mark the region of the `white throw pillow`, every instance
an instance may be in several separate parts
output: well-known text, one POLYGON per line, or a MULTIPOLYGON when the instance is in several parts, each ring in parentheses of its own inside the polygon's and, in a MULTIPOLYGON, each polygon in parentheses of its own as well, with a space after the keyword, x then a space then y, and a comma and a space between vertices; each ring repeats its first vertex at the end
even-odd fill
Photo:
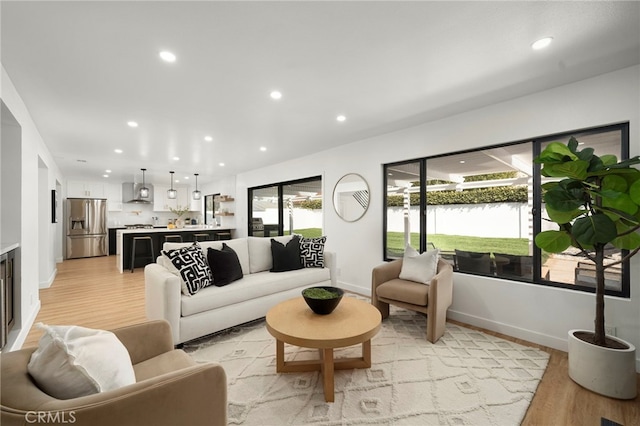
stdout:
MULTIPOLYGON (((248 237, 248 249, 250 273, 262 272, 271 270, 273 266, 273 262, 271 248, 271 238, 257 237, 248 237)), ((291 235, 284 235, 286 236, 271 237, 285 246, 290 241, 293 236, 291 235)))
POLYGON ((115 389, 135 383, 136 379, 129 353, 122 343, 112 332, 76 326, 50 326, 39 323, 38 328, 45 330, 37 348, 32 354, 27 367, 29 373, 40 388, 52 397, 59 399, 70 399, 115 389))
POLYGON ((436 274, 439 255, 439 251, 438 249, 427 251, 421 254, 418 253, 414 248, 407 244, 403 258, 403 262, 399 278, 402 279, 418 282, 427 285, 436 274))

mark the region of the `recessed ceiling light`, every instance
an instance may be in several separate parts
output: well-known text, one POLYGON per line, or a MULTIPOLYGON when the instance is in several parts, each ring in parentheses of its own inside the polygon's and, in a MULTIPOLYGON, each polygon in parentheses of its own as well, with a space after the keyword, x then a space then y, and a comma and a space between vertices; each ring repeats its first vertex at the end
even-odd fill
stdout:
POLYGON ((119 154, 123 153, 123 150, 121 149, 115 149, 114 152, 119 154))
POLYGON ((534 42, 531 46, 534 50, 538 50, 543 49, 549 46, 553 40, 553 37, 546 37, 538 40, 534 42))
POLYGON ((113 172, 109 169, 105 170, 106 173, 110 173, 113 172))
POLYGON ((226 164, 222 162, 220 163, 219 164, 220 167, 224 167, 225 165, 226 164))
POLYGON ((336 118, 337 121, 340 122, 344 122, 346 120, 346 116, 342 115, 338 115, 336 118))
POLYGON ((185 176, 184 179, 187 180, 190 178, 187 176, 185 176))
POLYGON ((214 139, 210 136, 205 136, 204 139, 205 141, 210 142, 214 139))
POLYGON ((110 176, 108 174, 104 174, 103 176, 104 178, 108 178, 110 176))
POLYGON ((129 121, 128 120, 127 125, 130 127, 134 128, 138 127, 138 123, 134 121, 129 121))
POLYGON ((267 150, 267 148, 263 146, 261 148, 260 146, 260 151, 264 151, 263 152, 267 150))
POLYGON ((278 100, 282 98, 282 93, 278 91, 273 91, 270 93, 270 97, 275 100, 278 100))
POLYGON ((174 157, 173 158, 174 161, 179 161, 180 159, 180 158, 176 156, 174 157))
POLYGON ((460 160, 459 162, 460 164, 464 164, 465 162, 465 160, 460 160))
POLYGON ((160 58, 166 62, 168 62, 172 63, 176 61, 176 56, 172 52, 166 51, 161 51, 159 54, 160 58))

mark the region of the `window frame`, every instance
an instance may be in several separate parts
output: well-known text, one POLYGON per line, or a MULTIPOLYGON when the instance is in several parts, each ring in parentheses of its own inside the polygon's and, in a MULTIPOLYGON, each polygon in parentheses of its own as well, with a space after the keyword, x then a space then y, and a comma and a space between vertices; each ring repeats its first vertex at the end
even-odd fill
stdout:
MULTIPOLYGON (((253 216, 253 191, 273 187, 277 187, 278 199, 278 236, 284 236, 284 192, 283 188, 288 185, 293 185, 313 181, 320 181, 322 188, 323 181, 321 175, 287 181, 262 185, 248 188, 247 189, 248 208, 247 235, 253 236, 252 222, 253 216)), ((324 212, 324 202, 323 204, 323 214, 324 212)))
MULTIPOLYGON (((388 208, 387 204, 388 172, 389 168, 407 164, 419 162, 420 169, 419 238, 420 243, 419 252, 425 252, 428 238, 426 231, 427 202, 426 198, 427 164, 429 160, 519 144, 531 144, 532 158, 539 156, 543 144, 554 141, 567 141, 572 135, 578 139, 584 136, 615 131, 620 131, 620 152, 618 156, 619 160, 628 159, 630 154, 629 122, 621 122, 602 126, 597 126, 547 135, 511 142, 479 147, 477 148, 388 163, 382 164, 383 182, 383 225, 382 229, 383 245, 383 261, 390 261, 398 258, 388 257, 387 231, 388 225, 388 208)), ((485 277, 567 289, 582 292, 595 293, 594 287, 559 282, 544 279, 541 275, 542 267, 542 251, 533 243, 533 276, 531 280, 508 276, 491 276, 466 272, 461 273, 484 276, 485 277)), ((533 239, 542 230, 542 197, 540 165, 534 163, 532 168, 533 202, 532 216, 533 226, 533 239)), ((620 291, 605 289, 606 295, 630 299, 630 261, 622 262, 622 287, 620 291)), ((629 250, 621 250, 621 255, 625 256, 629 250)))

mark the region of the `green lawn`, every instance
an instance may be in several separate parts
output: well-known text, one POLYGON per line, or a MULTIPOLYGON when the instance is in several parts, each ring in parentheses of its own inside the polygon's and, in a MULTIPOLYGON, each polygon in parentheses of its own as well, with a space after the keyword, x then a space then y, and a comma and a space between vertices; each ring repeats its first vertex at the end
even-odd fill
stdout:
MULTIPOLYGON (((320 237, 324 234, 322 234, 322 229, 320 228, 307 228, 305 229, 296 229, 293 231, 296 235, 297 234, 301 235, 307 238, 315 238, 320 237)), ((290 235, 288 231, 284 231, 285 236, 286 235, 290 235)))
MULTIPOLYGON (((447 252, 452 252, 456 249, 469 251, 482 252, 494 252, 518 255, 528 255, 529 251, 529 241, 525 238, 494 238, 476 237, 456 235, 430 234, 428 237, 428 242, 433 244, 442 251, 447 252)), ((387 232, 387 250, 389 254, 395 253, 401 255, 404 251, 404 234, 400 232, 387 232)), ((419 247, 419 233, 411 233, 411 245, 415 248, 419 247)))

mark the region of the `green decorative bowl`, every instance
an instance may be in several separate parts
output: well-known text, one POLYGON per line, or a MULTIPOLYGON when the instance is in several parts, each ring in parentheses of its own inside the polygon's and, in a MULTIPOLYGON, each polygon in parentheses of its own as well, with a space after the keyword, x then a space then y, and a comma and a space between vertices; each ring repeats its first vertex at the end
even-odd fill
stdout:
POLYGON ((313 312, 320 315, 326 315, 331 313, 339 304, 344 294, 343 290, 339 288, 330 286, 320 286, 316 287, 311 287, 303 290, 302 295, 306 302, 313 312))

